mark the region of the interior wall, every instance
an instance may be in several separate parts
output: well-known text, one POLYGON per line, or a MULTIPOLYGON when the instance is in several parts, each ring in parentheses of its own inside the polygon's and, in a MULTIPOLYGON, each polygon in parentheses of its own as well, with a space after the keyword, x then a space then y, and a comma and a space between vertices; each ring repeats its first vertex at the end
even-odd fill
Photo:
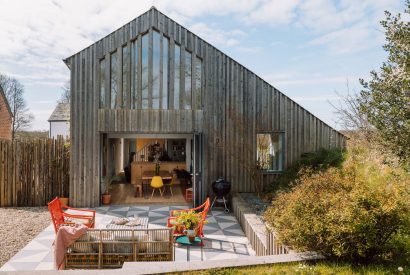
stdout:
POLYGON ((124 162, 123 158, 124 150, 124 139, 122 138, 118 138, 120 139, 115 139, 114 144, 115 144, 114 163, 114 171, 115 175, 117 175, 122 172, 124 171, 124 162))

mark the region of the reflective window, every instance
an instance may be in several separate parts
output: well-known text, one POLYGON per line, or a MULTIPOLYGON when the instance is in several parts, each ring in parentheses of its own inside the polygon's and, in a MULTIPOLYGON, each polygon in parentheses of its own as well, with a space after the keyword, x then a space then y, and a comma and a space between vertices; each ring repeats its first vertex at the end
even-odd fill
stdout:
POLYGON ((160 35, 157 31, 153 31, 153 56, 152 75, 153 79, 152 88, 152 109, 159 109, 160 107, 160 35))
POLYGON ((268 134, 257 134, 257 165, 259 169, 270 171, 283 171, 284 154, 283 150, 284 146, 284 133, 272 133, 268 134))
POLYGON ((165 37, 163 37, 163 77, 162 81, 163 81, 162 101, 162 109, 168 109, 168 78, 169 50, 169 39, 165 37))
POLYGON ((195 60, 195 109, 202 109, 202 84, 202 61, 200 58, 196 57, 195 60))
POLYGON ((131 96, 131 108, 133 109, 137 109, 138 84, 139 60, 139 53, 140 47, 139 49, 138 41, 137 40, 132 43, 131 61, 132 67, 131 96))
POLYGON ((184 101, 184 108, 187 109, 191 109, 192 105, 192 93, 191 86, 192 76, 192 55, 189 51, 185 51, 185 61, 184 72, 185 82, 184 101))
POLYGON ((127 104, 129 101, 129 80, 130 68, 130 64, 129 51, 128 46, 124 46, 122 50, 122 55, 123 61, 122 59, 123 64, 122 77, 122 93, 123 95, 122 100, 123 100, 122 105, 123 108, 127 106, 127 104))
POLYGON ((105 59, 104 59, 100 61, 100 108, 106 108, 106 97, 105 78, 105 59))
POLYGON ((149 36, 150 35, 146 34, 142 36, 142 52, 141 61, 142 65, 141 80, 142 102, 142 109, 148 109, 149 105, 148 81, 148 40, 149 36))
POLYGON ((118 107, 117 104, 118 84, 118 59, 117 52, 115 52, 111 54, 110 59, 110 65, 111 63, 110 72, 110 84, 111 96, 110 100, 111 104, 111 109, 115 109, 118 107))
POLYGON ((175 44, 175 53, 174 60, 175 64, 174 69, 174 99, 173 101, 174 105, 174 109, 179 109, 180 107, 180 103, 179 105, 180 99, 180 66, 181 62, 180 57, 181 50, 179 45, 175 44))

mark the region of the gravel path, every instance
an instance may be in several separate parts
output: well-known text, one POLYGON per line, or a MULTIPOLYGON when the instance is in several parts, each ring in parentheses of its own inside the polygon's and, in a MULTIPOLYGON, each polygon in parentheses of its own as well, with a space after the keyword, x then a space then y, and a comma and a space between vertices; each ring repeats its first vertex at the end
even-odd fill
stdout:
POLYGON ((5 263, 51 223, 50 215, 46 207, 18 207, 14 208, 0 208, 0 267, 5 263))

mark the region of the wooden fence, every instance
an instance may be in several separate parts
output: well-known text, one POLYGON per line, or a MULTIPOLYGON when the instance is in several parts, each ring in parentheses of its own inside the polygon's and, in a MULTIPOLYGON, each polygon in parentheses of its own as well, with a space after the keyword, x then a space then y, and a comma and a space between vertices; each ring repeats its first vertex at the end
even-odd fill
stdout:
POLYGON ((56 196, 63 196, 68 197, 69 189, 69 143, 61 137, 54 139, 22 140, 6 141, 8 140, 0 140, 0 206, 45 206, 50 200, 56 196))

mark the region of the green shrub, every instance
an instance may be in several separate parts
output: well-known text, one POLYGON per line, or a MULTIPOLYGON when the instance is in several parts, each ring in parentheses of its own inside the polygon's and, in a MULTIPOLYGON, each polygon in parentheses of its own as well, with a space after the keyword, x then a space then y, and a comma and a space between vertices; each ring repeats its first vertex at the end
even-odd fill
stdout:
POLYGON ((410 177, 405 172, 373 161, 366 157, 366 151, 355 151, 351 155, 342 168, 331 168, 317 172, 311 169, 306 169, 302 171, 291 192, 279 194, 265 213, 265 219, 275 230, 282 242, 300 251, 314 251, 319 252, 328 257, 356 261, 367 262, 376 258, 382 258, 386 259, 396 255, 401 246, 409 250, 408 228, 410 227, 410 177))
POLYGON ((265 193, 267 197, 274 197, 277 193, 289 190, 291 186, 295 181, 298 177, 300 171, 304 168, 309 167, 314 170, 318 171, 326 169, 330 167, 339 167, 343 162, 345 158, 345 151, 340 149, 320 149, 319 151, 310 153, 302 154, 301 159, 286 169, 276 180, 266 187, 265 193))

